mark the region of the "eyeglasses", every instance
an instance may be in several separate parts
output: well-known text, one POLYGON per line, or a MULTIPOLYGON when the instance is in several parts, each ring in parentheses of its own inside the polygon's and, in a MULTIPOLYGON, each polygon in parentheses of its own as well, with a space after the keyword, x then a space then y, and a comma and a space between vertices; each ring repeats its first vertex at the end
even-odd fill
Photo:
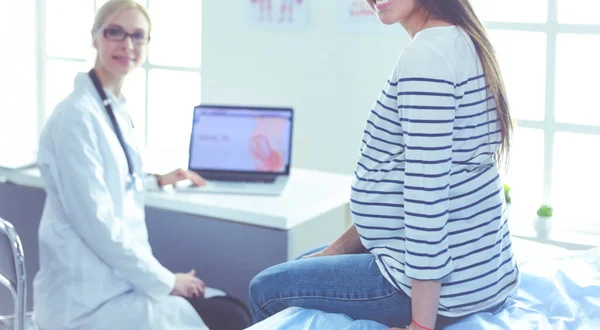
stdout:
POLYGON ((148 44, 150 40, 150 36, 143 31, 138 31, 131 33, 126 32, 123 27, 118 26, 114 25, 108 27, 104 29, 103 34, 106 39, 113 41, 124 41, 127 37, 131 37, 132 42, 136 45, 144 45, 148 44))

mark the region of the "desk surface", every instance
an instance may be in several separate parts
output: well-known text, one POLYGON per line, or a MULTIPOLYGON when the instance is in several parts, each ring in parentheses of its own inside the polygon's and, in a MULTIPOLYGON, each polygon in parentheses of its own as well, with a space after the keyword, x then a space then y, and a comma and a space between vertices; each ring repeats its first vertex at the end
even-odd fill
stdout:
MULTIPOLYGON (((156 208, 249 224, 284 230, 289 230, 324 213, 346 205, 349 201, 350 188, 352 177, 348 175, 294 168, 291 172, 290 178, 281 196, 263 196, 197 193, 168 191, 154 192, 146 192, 146 206, 156 208)), ((44 188, 38 169, 31 169, 22 171, 0 170, 0 180, 31 187, 44 188)))

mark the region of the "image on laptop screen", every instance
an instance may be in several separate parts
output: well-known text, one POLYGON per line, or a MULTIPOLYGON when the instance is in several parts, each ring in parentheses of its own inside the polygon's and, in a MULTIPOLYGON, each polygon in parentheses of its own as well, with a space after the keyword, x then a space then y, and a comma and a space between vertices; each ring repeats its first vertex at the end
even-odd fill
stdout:
POLYGON ((197 106, 194 111, 194 117, 190 147, 190 153, 189 168, 196 170, 236 171, 249 172, 289 173, 292 124, 292 109, 270 109, 214 106, 197 106))

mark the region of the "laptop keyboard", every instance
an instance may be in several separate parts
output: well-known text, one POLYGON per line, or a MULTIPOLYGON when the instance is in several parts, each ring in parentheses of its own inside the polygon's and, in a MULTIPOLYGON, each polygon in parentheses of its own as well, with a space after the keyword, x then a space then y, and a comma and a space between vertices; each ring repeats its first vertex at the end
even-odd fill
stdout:
POLYGON ((206 178, 207 180, 222 183, 233 183, 237 184, 242 183, 272 183, 274 182, 276 178, 275 177, 269 178, 246 178, 236 177, 226 178, 220 177, 218 178, 206 178))
POLYGON ((223 186, 237 186, 245 184, 270 184, 274 182, 274 180, 266 181, 252 181, 242 180, 244 181, 234 180, 236 181, 229 180, 223 181, 225 180, 213 180, 213 181, 216 185, 223 186))

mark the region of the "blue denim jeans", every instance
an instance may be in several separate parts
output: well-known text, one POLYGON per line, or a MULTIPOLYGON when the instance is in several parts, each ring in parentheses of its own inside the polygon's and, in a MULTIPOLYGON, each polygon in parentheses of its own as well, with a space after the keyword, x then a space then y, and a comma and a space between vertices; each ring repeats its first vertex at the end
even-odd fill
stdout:
MULTIPOLYGON (((411 299, 402 290, 398 290, 382 276, 375 262, 375 256, 369 253, 333 256, 291 261, 268 268, 256 276, 250 284, 250 304, 255 324, 289 307, 293 306, 324 311, 330 313, 339 313, 344 314, 355 320, 361 319, 372 320, 390 327, 403 327, 411 323, 411 299)), ((436 329, 441 329, 445 326, 455 322, 460 318, 449 318, 437 315, 436 329)), ((321 250, 323 247, 306 253, 305 255, 321 250)))

